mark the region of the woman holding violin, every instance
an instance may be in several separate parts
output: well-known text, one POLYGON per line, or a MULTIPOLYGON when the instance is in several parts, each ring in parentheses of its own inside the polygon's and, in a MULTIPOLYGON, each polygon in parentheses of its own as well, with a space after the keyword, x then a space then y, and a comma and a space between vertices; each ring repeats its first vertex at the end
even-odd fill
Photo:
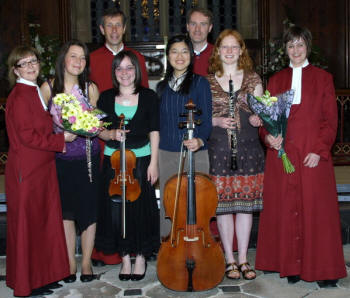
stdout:
MULTIPOLYGON (((165 77, 157 86, 157 92, 161 99, 160 112, 160 132, 159 157, 160 175, 159 179, 160 185, 161 200, 163 200, 164 187, 166 182, 171 176, 175 174, 178 167, 179 154, 183 140, 185 146, 190 150, 195 152, 195 170, 204 173, 209 173, 209 161, 207 147, 207 140, 210 134, 212 126, 211 119, 211 94, 208 82, 204 77, 194 74, 193 69, 194 53, 191 41, 186 35, 177 35, 169 39, 166 50, 168 64, 165 77), (193 139, 189 140, 184 139, 185 130, 181 130, 178 125, 181 120, 180 114, 184 112, 189 99, 192 99, 197 108, 203 113, 196 118, 201 119, 201 124, 196 127, 193 134, 193 139)), ((166 220, 163 202, 161 202, 160 211, 160 232, 162 237, 168 236, 170 229, 170 221, 166 220)))
POLYGON ((97 106, 109 115, 103 120, 113 123, 107 129, 101 132, 100 137, 106 141, 102 170, 102 185, 99 215, 95 246, 98 250, 108 254, 118 252, 122 257, 122 265, 119 276, 119 280, 140 280, 144 278, 147 267, 145 258, 159 249, 159 223, 157 205, 153 184, 158 180, 159 112, 159 101, 156 93, 149 89, 141 87, 141 73, 137 58, 131 51, 123 51, 114 57, 112 65, 112 78, 114 88, 104 91, 100 96, 97 106), (137 200, 125 203, 125 238, 122 237, 120 212, 121 202, 115 202, 109 193, 110 182, 120 174, 120 167, 111 164, 111 157, 116 150, 121 149, 121 142, 125 142, 126 149, 131 150, 136 156, 136 169, 129 171, 134 173, 134 177, 140 185, 141 193, 137 200), (121 130, 119 118, 122 113, 125 118, 126 130, 121 130), (135 264, 132 269, 130 254, 136 254, 135 264))

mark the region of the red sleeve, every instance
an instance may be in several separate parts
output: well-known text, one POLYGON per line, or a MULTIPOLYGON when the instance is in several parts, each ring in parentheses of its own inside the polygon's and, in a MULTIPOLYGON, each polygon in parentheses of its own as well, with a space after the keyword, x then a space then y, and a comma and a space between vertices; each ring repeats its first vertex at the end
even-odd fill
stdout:
POLYGON ((313 152, 321 156, 321 158, 327 160, 330 156, 330 151, 336 137, 337 131, 338 116, 335 91, 333 83, 332 76, 327 73, 324 79, 324 83, 319 85, 323 87, 322 98, 322 117, 320 125, 319 134, 317 141, 313 148, 312 152, 313 152))
POLYGON ((10 108, 9 114, 12 119, 13 126, 19 138, 19 141, 25 146, 33 149, 37 149, 41 150, 50 151, 62 152, 64 148, 65 144, 64 138, 63 134, 53 134, 52 130, 48 128, 53 126, 51 122, 49 127, 45 127, 46 122, 40 123, 40 127, 38 124, 39 123, 38 119, 32 120, 36 115, 30 112, 34 108, 29 106, 31 102, 24 98, 13 98, 13 102, 10 108))

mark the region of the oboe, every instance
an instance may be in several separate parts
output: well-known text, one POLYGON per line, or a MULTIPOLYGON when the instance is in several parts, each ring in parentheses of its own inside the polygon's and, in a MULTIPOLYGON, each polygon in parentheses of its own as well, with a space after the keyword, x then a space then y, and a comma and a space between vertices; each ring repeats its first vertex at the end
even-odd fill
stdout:
MULTIPOLYGON (((236 128, 233 129, 229 130, 230 139, 229 137, 230 142, 231 152, 231 169, 236 171, 237 167, 237 141, 236 128)), ((229 84, 229 116, 234 119, 234 114, 235 102, 236 98, 234 96, 234 91, 233 82, 230 75, 229 84)))

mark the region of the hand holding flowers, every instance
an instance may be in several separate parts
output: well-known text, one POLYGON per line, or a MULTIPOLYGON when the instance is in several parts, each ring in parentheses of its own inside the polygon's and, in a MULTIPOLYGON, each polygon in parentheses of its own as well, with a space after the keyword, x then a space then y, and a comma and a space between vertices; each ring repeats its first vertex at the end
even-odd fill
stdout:
POLYGON ((66 132, 65 130, 64 135, 65 142, 72 142, 76 139, 77 135, 74 134, 67 131, 66 132))
POLYGON ((255 115, 251 115, 249 118, 249 123, 254 127, 258 127, 263 125, 263 123, 261 119, 258 117, 260 116, 258 116, 254 114, 255 115))
POLYGON ((100 132, 103 127, 108 125, 99 120, 107 116, 103 112, 93 107, 86 102, 79 101, 74 95, 62 93, 59 93, 53 98, 51 107, 50 112, 56 125, 66 130, 76 134, 91 137, 96 136, 100 132))
POLYGON ((276 150, 280 150, 282 146, 283 142, 283 139, 281 135, 279 135, 276 137, 270 134, 267 134, 265 138, 265 143, 268 145, 272 148, 276 150))
POLYGON ((252 110, 260 117, 266 130, 271 134, 266 137, 267 142, 274 149, 278 150, 278 155, 282 160, 284 169, 287 174, 292 173, 295 171, 294 167, 287 156, 287 154, 284 149, 284 140, 287 129, 287 122, 294 95, 294 90, 290 90, 275 97, 270 97, 270 93, 267 89, 262 97, 255 97, 248 93, 248 101, 252 110))

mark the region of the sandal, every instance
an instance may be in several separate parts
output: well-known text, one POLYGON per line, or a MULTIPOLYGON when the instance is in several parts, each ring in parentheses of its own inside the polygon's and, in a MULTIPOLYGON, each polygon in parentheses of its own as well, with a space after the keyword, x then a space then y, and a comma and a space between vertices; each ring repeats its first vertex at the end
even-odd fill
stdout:
POLYGON ((256 274, 255 270, 251 268, 249 262, 244 262, 246 263, 243 263, 239 265, 238 266, 239 271, 242 272, 242 275, 245 280, 252 280, 256 278, 256 274), (249 273, 254 273, 254 276, 250 277, 248 277, 249 273), (244 267, 245 265, 246 269, 242 270, 243 265, 244 267))
POLYGON ((239 267, 236 262, 232 262, 234 263, 228 263, 226 266, 225 274, 227 278, 236 280, 240 279, 240 274, 239 267), (234 273, 238 275, 235 277, 232 276, 233 272, 234 273))

